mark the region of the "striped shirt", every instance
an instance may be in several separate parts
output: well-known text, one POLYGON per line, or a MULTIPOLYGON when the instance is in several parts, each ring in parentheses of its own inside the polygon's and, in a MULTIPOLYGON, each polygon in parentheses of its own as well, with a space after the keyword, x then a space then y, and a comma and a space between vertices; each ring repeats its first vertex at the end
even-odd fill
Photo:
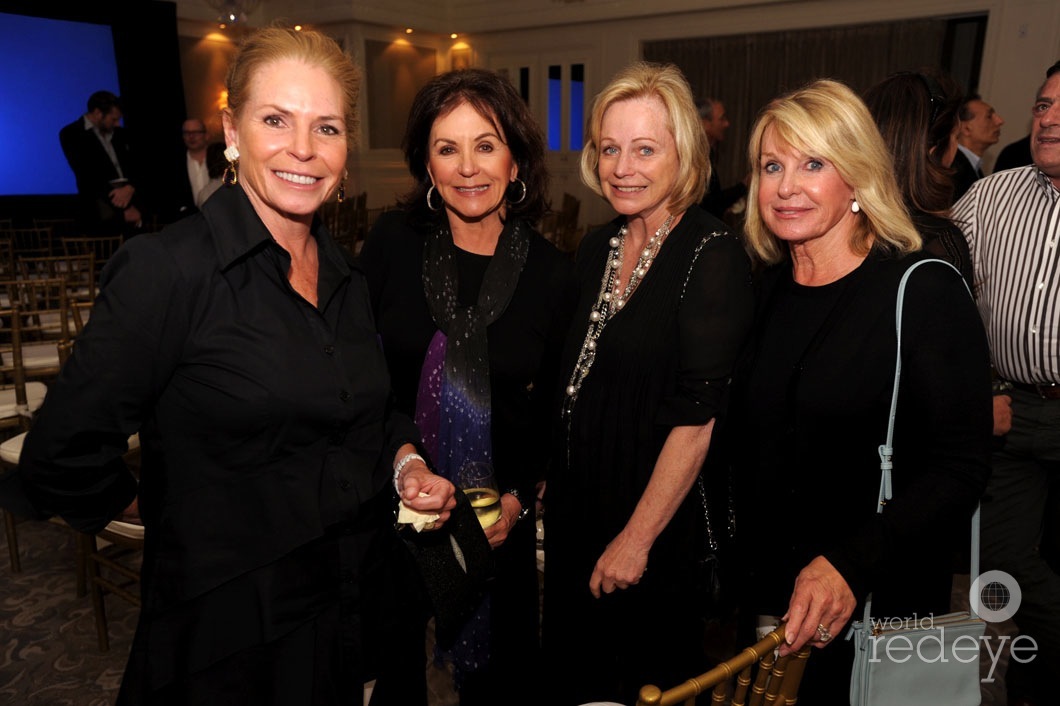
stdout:
POLYGON ((1000 172, 978 181, 953 207, 952 217, 968 240, 977 282, 976 291, 980 311, 985 323, 995 368, 1001 377, 1019 383, 1060 383, 1060 214, 1060 193, 1037 167, 1033 165, 1000 172))

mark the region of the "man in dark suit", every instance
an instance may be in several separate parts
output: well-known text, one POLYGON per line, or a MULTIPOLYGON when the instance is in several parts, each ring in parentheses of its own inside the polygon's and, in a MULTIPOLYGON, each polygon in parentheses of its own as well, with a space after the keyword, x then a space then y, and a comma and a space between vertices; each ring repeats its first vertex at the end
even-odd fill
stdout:
POLYGON ((954 201, 958 200, 971 186, 977 180, 983 177, 981 165, 983 155, 987 148, 997 143, 1004 120, 994 109, 977 95, 970 95, 963 100, 959 109, 958 150, 952 165, 954 172, 954 201))
POLYGON ((135 169, 132 152, 120 123, 122 116, 120 98, 107 91, 98 91, 90 96, 85 114, 60 130, 59 137, 64 154, 75 175, 78 193, 78 221, 86 234, 133 234, 142 224, 143 216, 136 202, 135 169))
POLYGON ((716 154, 730 124, 723 103, 719 100, 710 98, 703 101, 697 106, 703 128, 708 140, 711 170, 707 190, 699 206, 719 219, 723 219, 726 211, 747 194, 747 186, 743 183, 738 183, 726 188, 722 188, 717 172, 716 154))

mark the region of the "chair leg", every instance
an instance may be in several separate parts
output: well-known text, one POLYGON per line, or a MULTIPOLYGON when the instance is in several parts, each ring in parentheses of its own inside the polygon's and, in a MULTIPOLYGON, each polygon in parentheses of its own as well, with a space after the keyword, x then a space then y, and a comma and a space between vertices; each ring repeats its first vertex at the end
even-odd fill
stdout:
POLYGON ((88 574, 88 554, 84 545, 87 539, 84 535, 71 528, 71 532, 75 534, 76 554, 76 596, 80 598, 84 597, 88 591, 88 583, 89 579, 88 574))
POLYGON ((12 573, 21 573, 21 568, 16 523, 14 516, 9 512, 5 510, 0 510, 3 515, 4 521, 5 535, 9 552, 9 556, 12 573))
POLYGON ((97 631, 98 645, 101 652, 109 651, 109 640, 103 592, 98 580, 100 576, 99 564, 90 556, 97 551, 97 541, 95 535, 81 535, 79 540, 82 549, 81 553, 87 566, 87 582, 92 602, 97 631))

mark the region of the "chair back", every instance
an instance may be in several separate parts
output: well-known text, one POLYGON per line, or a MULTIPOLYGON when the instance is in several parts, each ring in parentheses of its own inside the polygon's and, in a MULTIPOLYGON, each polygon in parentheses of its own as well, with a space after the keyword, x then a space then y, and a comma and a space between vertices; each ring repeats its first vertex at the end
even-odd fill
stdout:
POLYGON ((43 257, 21 257, 18 261, 20 279, 28 280, 38 280, 45 279, 66 281, 67 301, 70 307, 77 310, 76 332, 80 333, 83 322, 87 317, 98 291, 98 284, 96 276, 95 256, 92 251, 82 254, 59 255, 43 257))
MULTIPOLYGON (((78 225, 74 218, 41 218, 33 217, 33 226, 36 228, 47 228, 51 230, 51 234, 53 239, 76 236, 78 233, 78 225)), ((57 249, 53 245, 53 250, 57 249)))
POLYGON ((82 255, 88 253, 92 253, 94 257, 95 273, 94 281, 98 286, 99 276, 108 259, 120 248, 124 241, 124 237, 120 235, 110 236, 78 236, 61 238, 62 252, 67 255, 82 255))
POLYGON ((67 282, 63 279, 18 279, 0 281, 0 300, 6 299, 17 308, 22 367, 27 380, 50 380, 59 373, 60 363, 56 342, 71 339, 72 333, 81 330, 76 324, 81 320, 75 313, 69 303, 67 282), (75 325, 71 331, 71 320, 75 325))
POLYGON ((24 318, 16 305, 0 311, 0 376, 2 380, 0 387, 0 430, 29 431, 33 413, 42 405, 46 392, 46 386, 38 382, 28 382, 24 363, 22 333, 22 323, 24 318))
POLYGON ((53 242, 53 237, 51 229, 46 227, 31 227, 29 228, 12 228, 5 231, 6 235, 10 240, 15 260, 21 256, 46 256, 54 254, 54 246, 58 244, 53 242))
POLYGON ((776 649, 784 642, 784 625, 781 625, 756 643, 710 670, 679 685, 664 691, 654 685, 646 685, 640 689, 637 706, 694 706, 697 695, 712 689, 711 703, 738 706, 778 706, 796 704, 798 690, 811 648, 807 645, 797 652, 778 658, 776 649))

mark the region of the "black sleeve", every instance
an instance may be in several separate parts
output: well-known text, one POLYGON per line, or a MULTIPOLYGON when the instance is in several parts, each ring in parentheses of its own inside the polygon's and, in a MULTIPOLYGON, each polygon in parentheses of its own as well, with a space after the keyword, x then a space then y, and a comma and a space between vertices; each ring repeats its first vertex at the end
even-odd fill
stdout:
POLYGON ((44 515, 59 515, 74 528, 86 532, 97 532, 124 509, 136 494, 137 482, 122 460, 129 436, 137 432, 179 361, 188 325, 187 309, 181 305, 195 288, 183 281, 157 236, 143 237, 129 242, 110 259, 103 273, 100 292, 87 325, 56 382, 49 387, 47 397, 25 441, 19 469, 20 480, 30 500, 44 515))
POLYGON ((664 426, 699 425, 706 424, 721 412, 727 400, 729 386, 738 355, 741 351, 752 322, 754 302, 749 260, 738 240, 728 233, 707 242, 691 270, 678 313, 679 339, 679 358, 676 388, 663 400, 656 422, 664 426))
POLYGON ((911 557, 949 546, 960 536, 967 542, 968 521, 984 490, 989 473, 992 418, 988 348, 982 323, 972 299, 958 275, 941 264, 927 264, 911 275, 905 298, 901 347, 902 367, 896 418, 894 465, 894 498, 870 522, 853 532, 825 556, 844 577, 860 599, 898 566, 904 566, 911 557))

